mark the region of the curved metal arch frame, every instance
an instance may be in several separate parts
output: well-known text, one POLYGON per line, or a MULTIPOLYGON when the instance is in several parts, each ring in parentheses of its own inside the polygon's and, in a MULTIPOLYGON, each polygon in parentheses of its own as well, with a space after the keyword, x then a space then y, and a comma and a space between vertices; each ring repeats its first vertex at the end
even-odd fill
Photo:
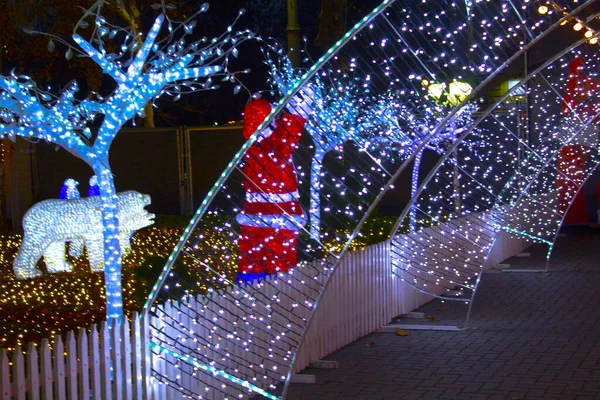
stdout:
MULTIPOLYGON (((308 80, 318 72, 319 68, 336 55, 338 50, 348 42, 375 18, 397 1, 395 0, 384 0, 380 5, 356 24, 315 63, 277 105, 237 153, 208 193, 195 214, 175 247, 151 291, 143 308, 143 313, 148 311, 156 299, 159 290, 162 286, 176 259, 181 252, 184 244, 188 239, 216 195, 253 143, 255 143, 260 132, 272 123, 275 118, 284 108, 290 98, 297 94, 308 80)), ((475 97, 481 89, 509 65, 542 38, 554 30, 558 26, 557 22, 536 38, 530 42, 506 61, 489 76, 466 98, 449 113, 406 161, 399 171, 394 174, 376 199, 375 204, 389 188, 419 151, 431 140, 460 109, 475 97)), ((345 252, 360 230, 361 226, 372 211, 374 207, 370 207, 347 243, 340 253, 340 258, 345 252)), ((578 7, 562 18, 569 18, 578 13, 589 5, 589 1, 578 7)))
MULTIPOLYGON (((496 107, 524 84, 528 82, 533 76, 547 67, 547 66, 587 41, 587 39, 576 42, 533 71, 490 106, 456 142, 452 144, 432 169, 418 188, 414 198, 412 198, 403 211, 392 229, 389 240, 392 241, 396 235, 403 221, 410 211, 411 206, 416 203, 416 201, 423 191, 429 182, 437 173, 442 164, 449 159, 449 158, 456 149, 487 116, 496 109, 496 107)), ((434 297, 446 300, 462 301, 471 302, 474 297, 474 293, 470 299, 458 298, 450 298, 430 293, 428 293, 434 297)), ((417 287, 404 280, 404 283, 418 290, 422 291, 417 287)), ((489 252, 485 259, 484 264, 489 256, 489 252)), ((476 282, 474 292, 475 292, 478 281, 476 282)), ((495 242, 495 238, 490 250, 495 242)))
MULTIPOLYGON (((554 249, 554 244, 558 236, 558 233, 566 215, 575 200, 576 196, 592 174, 595 169, 594 167, 583 182, 579 187, 575 195, 571 200, 570 203, 562 217, 560 222, 557 228, 550 252, 554 249)), ((471 299, 463 327, 467 328, 469 323, 475 296, 481 279, 482 274, 481 272, 478 276, 471 299)), ((571 136, 567 144, 571 142, 574 139, 593 122, 596 118, 600 117, 600 112, 593 116, 571 136)), ((524 194, 531 186, 536 181, 533 178, 525 187, 515 202, 515 206, 523 198, 524 194)), ((537 170, 535 177, 537 179, 544 168, 548 166, 551 161, 552 161, 553 157, 549 157, 542 167, 537 170)), ((498 237, 498 234, 493 242, 489 252, 484 261, 485 264, 498 237)), ((548 261, 551 255, 547 256, 546 272, 548 268, 548 261)), ((596 164, 596 168, 600 165, 600 161, 596 164)))
MULTIPOLYGON (((466 131, 464 135, 451 146, 430 172, 419 187, 415 196, 405 208, 402 213, 392 231, 388 240, 392 240, 396 235, 403 220, 410 210, 410 207, 414 204, 429 182, 436 174, 441 166, 451 155, 462 142, 498 105, 512 94, 516 90, 529 81, 535 75, 561 57, 569 53, 574 49, 587 42, 588 39, 583 39, 574 43, 570 46, 560 52, 530 73, 488 108, 484 114, 479 117, 477 121, 466 131)), ((457 299, 449 298, 438 295, 430 294, 435 297, 445 300, 456 300, 469 302, 469 307, 463 327, 467 328, 475 296, 481 279, 481 271, 477 277, 473 290, 473 294, 470 299, 457 299)), ((485 264, 496 241, 498 236, 496 236, 484 260, 483 264, 485 264)), ((575 134, 571 137, 577 136, 581 130, 586 128, 591 122, 588 122, 575 134)), ((418 290, 420 289, 405 281, 404 283, 418 290)), ((524 196, 521 192, 515 204, 524 196)), ((530 182, 525 189, 529 188, 532 182, 530 182)), ((542 169, 538 170, 538 176, 542 169)), ((596 34, 595 37, 600 36, 600 34, 596 34)), ((559 24, 557 22, 553 27, 559 24)))
MULTIPOLYGON (((226 180, 235 169, 252 144, 256 141, 259 133, 274 120, 276 115, 283 110, 289 99, 301 91, 301 87, 328 61, 349 41, 383 11, 396 2, 396 0, 384 0, 380 5, 358 23, 306 72, 296 85, 286 94, 252 136, 234 157, 205 198, 171 254, 156 283, 153 288, 143 309, 146 313, 155 301, 159 290, 163 285, 168 274, 191 234, 226 180)), ((341 258, 347 251, 350 245, 360 231, 364 223, 373 211, 383 196, 391 187, 396 180, 414 158, 416 153, 426 146, 429 141, 442 130, 451 118, 455 115, 479 93, 483 87, 526 51, 558 26, 558 21, 503 63, 491 74, 464 100, 447 115, 396 172, 389 180, 362 218, 339 255, 326 281, 320 291, 314 303, 314 307, 306 323, 300 339, 298 350, 302 344, 320 301, 339 265, 341 258)), ((297 357, 297 350, 292 357, 281 398, 285 398, 288 390, 291 376, 297 357)), ((587 1, 571 12, 566 18, 576 14, 589 5, 587 1)))
MULTIPOLYGON (((383 197, 417 154, 421 150, 441 131, 450 120, 457 113, 466 105, 493 79, 517 59, 560 25, 560 21, 558 21, 517 52, 507 60, 491 74, 442 120, 429 136, 425 138, 422 142, 404 162, 389 180, 357 225, 346 244, 338 256, 337 262, 332 266, 332 270, 314 302, 314 307, 304 327, 298 348, 300 348, 324 294, 338 268, 341 259, 346 252, 366 221, 383 197)), ((560 57, 589 39, 579 41, 565 52, 558 55, 550 62, 546 63, 531 73, 502 97, 499 101, 490 107, 486 116, 490 113, 515 90, 516 90, 532 76, 560 57)), ((297 359, 297 350, 293 356, 283 389, 282 400, 287 395, 294 365, 297 359)), ((563 18, 577 14, 591 3, 585 2, 563 18)), ((423 189, 423 184, 415 197, 419 196, 423 189)), ((468 136, 472 130, 471 127, 463 136, 468 136)), ((411 207, 409 203, 403 214, 411 207)), ((391 243, 394 234, 387 241, 391 243)), ((441 159, 445 160, 449 152, 441 159)), ((435 168, 437 170, 441 164, 440 162, 435 168)), ((398 220, 400 221, 406 216, 404 215, 398 220)), ((481 122, 485 117, 476 122, 481 122)), ((398 227, 394 227, 397 233, 398 227)))
POLYGON ((196 213, 191 220, 167 261, 167 262, 158 278, 157 282, 153 287, 143 308, 143 312, 147 312, 155 301, 159 290, 163 285, 175 261, 181 252, 184 245, 211 203, 227 179, 235 169, 249 149, 256 141, 261 131, 272 123, 280 112, 283 111, 289 100, 300 91, 302 86, 318 72, 319 68, 336 55, 338 50, 348 42, 370 22, 390 6, 397 0, 385 0, 369 14, 357 23, 316 62, 287 93, 273 109, 264 121, 258 127, 254 133, 244 144, 232 160, 208 193, 196 213))
MULTIPOLYGON (((501 97, 489 107, 465 132, 460 139, 453 143, 432 169, 417 190, 415 195, 406 206, 390 233, 390 238, 394 237, 399 229, 410 208, 416 201, 429 181, 437 172, 439 168, 462 142, 474 130, 496 107, 524 84, 528 82, 532 76, 545 68, 557 59, 568 53, 574 48, 590 40, 586 38, 585 40, 579 40, 550 60, 543 64, 525 77, 516 85, 510 89, 501 97)), ((505 68, 536 44, 560 25, 560 21, 557 22, 529 43, 501 65, 499 68, 475 88, 469 96, 458 105, 449 113, 449 117, 444 118, 436 128, 433 134, 427 137, 422 144, 414 151, 401 168, 405 168, 407 163, 413 160, 417 152, 423 149, 429 142, 432 137, 439 132, 452 117, 474 98, 476 94, 505 68)), ((567 15, 563 19, 569 18, 588 6, 592 2, 588 1, 567 15)), ((395 174, 389 181, 394 181, 397 177, 395 174)), ((594 37, 600 36, 598 32, 594 37)))
MULTIPOLYGON (((314 306, 301 335, 300 344, 297 350, 301 348, 302 344, 323 296, 339 266, 341 259, 360 231, 362 227, 375 208, 416 155, 420 151, 429 143, 461 109, 475 98, 483 88, 513 62, 541 40, 561 25, 559 20, 545 31, 514 54, 491 74, 476 88, 439 123, 429 136, 427 136, 391 177, 365 213, 338 256, 336 263, 332 266, 332 270, 314 302, 314 306)), ((554 61, 589 39, 581 40, 564 52, 559 53, 556 57, 531 73, 517 85, 509 90, 500 100, 489 108, 486 117, 503 101, 508 97, 532 76, 554 61)), ((297 357, 298 350, 293 355, 281 398, 285 399, 288 391, 292 373, 297 357)), ((589 6, 592 2, 585 2, 563 18, 569 18, 589 6)), ((472 131, 472 127, 462 136, 467 137, 472 131)), ((423 184, 415 197, 419 196, 423 188, 423 184)), ((391 242, 393 235, 385 242, 391 242)), ((409 203, 403 214, 410 208, 409 203)), ((437 170, 441 164, 440 162, 435 168, 437 170)), ((448 152, 442 160, 446 159, 448 152)), ((485 117, 476 122, 481 122, 485 117)), ((395 227, 396 233, 399 227, 395 227)), ((405 214, 399 220, 405 217, 405 214)))

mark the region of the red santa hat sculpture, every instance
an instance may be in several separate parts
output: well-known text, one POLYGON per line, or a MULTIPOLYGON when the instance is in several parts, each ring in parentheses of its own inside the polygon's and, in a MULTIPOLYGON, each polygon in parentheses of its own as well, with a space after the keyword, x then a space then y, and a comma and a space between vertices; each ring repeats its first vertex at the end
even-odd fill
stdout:
MULTIPOLYGON (((297 265, 297 249, 299 233, 306 223, 306 217, 299 201, 298 182, 292 155, 297 148, 305 123, 310 111, 314 93, 309 89, 304 89, 301 94, 295 96, 288 104, 295 113, 283 113, 273 127, 264 127, 244 156, 243 172, 246 195, 245 203, 236 219, 240 227, 238 243, 238 281, 249 282, 282 272, 286 272, 297 265)), ((254 99, 244 108, 243 135, 247 141, 273 109, 265 99, 254 99)))

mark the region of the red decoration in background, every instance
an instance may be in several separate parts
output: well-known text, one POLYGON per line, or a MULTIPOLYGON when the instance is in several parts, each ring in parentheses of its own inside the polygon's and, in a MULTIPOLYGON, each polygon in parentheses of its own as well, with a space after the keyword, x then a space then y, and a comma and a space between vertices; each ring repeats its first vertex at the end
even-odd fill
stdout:
MULTIPOLYGON (((577 56, 571 62, 569 70, 569 76, 565 93, 563 97, 562 109, 564 116, 574 112, 581 117, 584 122, 588 122, 589 118, 600 113, 600 102, 595 99, 589 100, 592 97, 597 97, 596 93, 600 91, 600 79, 583 75, 584 61, 583 57, 577 56)), ((596 117, 594 121, 596 123, 600 122, 600 117, 596 117)))
MULTIPOLYGON (((284 114, 277 122, 274 132, 268 127, 260 133, 256 141, 249 149, 244 157, 243 173, 246 192, 246 200, 241 213, 236 217, 240 227, 238 266, 238 280, 249 281, 280 272, 285 272, 297 265, 297 244, 300 228, 307 222, 299 201, 298 182, 292 158, 292 154, 297 148, 305 122, 304 118, 297 115, 284 114)), ((271 105, 262 98, 249 102, 244 111, 243 135, 247 140, 271 112, 271 105)))
MULTIPOLYGON (((556 182, 558 193, 560 212, 564 212, 568 209, 568 213, 564 219, 563 224, 584 224, 590 222, 587 210, 585 187, 581 188, 574 200, 573 198, 579 186, 584 183, 584 174, 588 167, 588 146, 577 144, 570 144, 562 148, 557 161, 557 169, 561 172, 557 176, 556 182), (572 200, 572 206, 568 207, 572 200)), ((582 57, 577 56, 571 61, 566 90, 563 97, 562 109, 564 115, 574 114, 582 119, 583 123, 587 123, 593 115, 600 115, 600 102, 594 98, 600 89, 600 79, 583 75, 584 61, 582 57)), ((600 123, 600 117, 596 117, 592 123, 600 123)))
POLYGON ((589 219, 587 211, 584 188, 581 189, 573 201, 573 197, 576 195, 579 186, 583 183, 588 158, 585 146, 575 145, 567 145, 562 148, 557 160, 557 168, 561 173, 557 174, 556 182, 558 193, 560 213, 570 210, 563 220, 563 224, 575 224, 588 223, 589 219), (572 204, 569 209, 572 200, 572 204))

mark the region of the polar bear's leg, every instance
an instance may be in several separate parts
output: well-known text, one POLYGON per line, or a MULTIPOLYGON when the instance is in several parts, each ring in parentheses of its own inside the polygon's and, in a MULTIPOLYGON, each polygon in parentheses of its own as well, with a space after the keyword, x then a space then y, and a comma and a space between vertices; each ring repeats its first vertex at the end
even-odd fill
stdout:
POLYGON ((33 235, 30 233, 25 232, 22 244, 13 262, 13 269, 16 275, 17 279, 24 279, 33 278, 42 274, 40 270, 36 268, 37 264, 49 243, 47 239, 42 238, 39 234, 33 235))
POLYGON ((93 236, 86 237, 85 244, 88 253, 88 257, 90 264, 91 270, 94 272, 100 272, 104 270, 104 258, 103 235, 95 235, 93 236))
POLYGON ((69 245, 69 255, 70 255, 74 257, 80 257, 83 255, 84 241, 83 239, 78 239, 71 241, 69 245))
POLYGON ((46 263, 47 269, 49 273, 64 272, 69 272, 73 271, 73 265, 65 260, 65 246, 66 244, 63 240, 58 242, 54 242, 49 245, 44 253, 44 260, 46 263))
POLYGON ((131 250, 131 237, 133 234, 133 232, 127 231, 120 231, 119 235, 119 239, 121 247, 122 254, 124 255, 130 252, 131 250))

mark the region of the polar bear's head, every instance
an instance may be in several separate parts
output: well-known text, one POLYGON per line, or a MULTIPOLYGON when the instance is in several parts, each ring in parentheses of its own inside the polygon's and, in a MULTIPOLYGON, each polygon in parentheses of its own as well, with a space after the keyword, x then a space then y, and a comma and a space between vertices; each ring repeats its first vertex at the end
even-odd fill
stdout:
POLYGON ((151 197, 148 195, 142 194, 136 191, 126 191, 117 194, 119 211, 119 216, 120 230, 129 231, 134 231, 149 226, 153 224, 155 215, 146 211, 144 208, 151 203, 151 197))

